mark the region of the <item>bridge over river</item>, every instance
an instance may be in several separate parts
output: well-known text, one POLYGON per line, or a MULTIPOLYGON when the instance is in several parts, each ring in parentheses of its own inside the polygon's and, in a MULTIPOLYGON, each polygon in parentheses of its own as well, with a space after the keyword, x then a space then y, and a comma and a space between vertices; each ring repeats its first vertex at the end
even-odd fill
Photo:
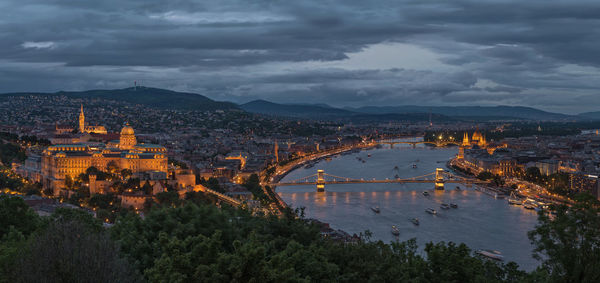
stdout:
POLYGON ((464 177, 455 175, 441 168, 437 168, 434 172, 419 176, 411 177, 412 178, 374 179, 369 180, 343 177, 337 176, 325 173, 324 170, 317 170, 316 174, 311 175, 294 180, 283 182, 271 183, 270 186, 291 186, 316 185, 317 192, 321 192, 325 191, 325 185, 332 184, 350 184, 373 183, 431 183, 435 185, 435 189, 439 190, 443 190, 446 183, 464 184, 470 186, 473 184, 487 184, 488 182, 477 179, 464 177))

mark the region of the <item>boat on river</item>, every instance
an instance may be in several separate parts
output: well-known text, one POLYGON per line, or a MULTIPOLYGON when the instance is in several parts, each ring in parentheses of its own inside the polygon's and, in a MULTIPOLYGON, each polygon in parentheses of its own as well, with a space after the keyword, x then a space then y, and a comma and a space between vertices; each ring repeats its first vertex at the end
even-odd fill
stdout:
POLYGON ((425 211, 428 213, 433 214, 433 215, 437 214, 437 211, 435 209, 431 208, 427 208, 425 211))
POLYGON ((455 189, 456 191, 460 191, 462 189, 458 186, 456 186, 455 189))
POLYGON ((417 166, 416 163, 413 163, 412 165, 412 169, 413 167, 414 169, 418 167, 417 166))
POLYGON ((501 261, 504 259, 504 258, 501 253, 501 252, 493 250, 477 250, 476 253, 490 259, 501 261))
POLYGON ((440 206, 440 208, 445 209, 449 209, 450 207, 450 205, 446 203, 442 203, 440 206))
POLYGON ((452 208, 458 208, 458 205, 454 203, 451 203, 450 206, 452 208))
POLYGON ((523 207, 527 209, 536 210, 538 208, 537 204, 533 201, 529 200, 527 200, 523 203, 523 207))
POLYGON ((392 225, 391 233, 396 236, 398 236, 400 233, 399 229, 394 225, 392 225))
POLYGON ((380 213, 380 208, 377 206, 373 207, 370 208, 376 213, 380 213))
POLYGON ((429 192, 425 191, 422 193, 424 196, 429 196, 430 195, 429 192))
POLYGON ((415 225, 418 226, 420 223, 418 218, 414 218, 412 220, 411 218, 411 222, 415 225))
POLYGON ((508 203, 512 205, 521 205, 523 204, 523 200, 516 196, 514 192, 511 192, 511 193, 508 199, 508 203))

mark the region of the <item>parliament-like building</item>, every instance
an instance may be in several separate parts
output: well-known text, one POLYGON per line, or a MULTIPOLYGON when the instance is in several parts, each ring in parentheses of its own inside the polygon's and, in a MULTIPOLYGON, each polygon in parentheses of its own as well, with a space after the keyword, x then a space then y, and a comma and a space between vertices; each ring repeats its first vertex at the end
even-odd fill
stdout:
MULTIPOLYGON (((110 141, 106 143, 96 142, 61 144, 55 144, 45 149, 41 156, 41 170, 42 184, 46 188, 60 189, 65 187, 65 179, 68 175, 73 178, 84 172, 90 167, 94 167, 105 172, 109 163, 117 166, 119 170, 126 169, 131 170, 134 176, 143 173, 162 172, 167 173, 167 163, 166 148, 159 145, 143 143, 138 143, 133 128, 127 123, 120 132, 118 140, 110 141)), ((85 133, 94 132, 98 134, 106 134, 104 127, 86 127, 84 114, 82 106, 79 118, 79 133, 85 133)))

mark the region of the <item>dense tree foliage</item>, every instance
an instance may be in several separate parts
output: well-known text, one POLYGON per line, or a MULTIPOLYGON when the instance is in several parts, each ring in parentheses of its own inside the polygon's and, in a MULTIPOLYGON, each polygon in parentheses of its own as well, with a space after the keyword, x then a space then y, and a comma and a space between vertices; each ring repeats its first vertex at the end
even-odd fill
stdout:
POLYGON ((505 281, 524 277, 525 273, 517 270, 516 264, 502 265, 473 257, 467 246, 441 243, 426 246, 427 259, 418 254, 416 241, 387 244, 380 242, 343 243, 324 239, 320 236, 318 228, 301 219, 269 217, 253 217, 246 211, 189 204, 182 207, 153 210, 143 219, 133 215, 120 219, 112 230, 113 238, 121 244, 123 251, 134 264, 150 281, 173 282, 294 282, 335 281, 356 282, 360 281, 383 282, 400 281, 461 282, 490 280, 494 282, 505 281))
POLYGON ((549 273, 549 279, 553 282, 600 282, 600 203, 590 195, 578 195, 576 204, 571 207, 560 206, 555 209, 556 215, 552 217, 543 212, 539 214, 539 221, 535 229, 529 233, 529 237, 535 246, 534 256, 542 261, 542 265, 537 272, 549 273))
MULTIPOLYGON (((600 228, 599 203, 590 197, 582 198, 572 207, 556 207, 556 217, 540 212, 540 222, 529 236, 535 247, 534 253, 543 263, 538 269, 530 273, 519 270, 515 263, 502 264, 478 257, 464 244, 444 243, 428 243, 421 253, 415 240, 385 244, 380 241, 368 241, 368 236, 356 242, 340 242, 321 236, 318 226, 311 222, 293 215, 257 217, 247 211, 227 207, 217 208, 200 194, 192 192, 186 195, 186 201, 178 206, 171 203, 173 199, 167 195, 142 218, 133 212, 121 215, 112 228, 104 228, 99 221, 81 210, 59 209, 49 217, 39 217, 28 208, 21 198, 0 196, 0 282, 173 282, 438 282, 598 282, 600 278, 600 228)), ((113 197, 93 196, 95 206, 110 208, 113 197)))

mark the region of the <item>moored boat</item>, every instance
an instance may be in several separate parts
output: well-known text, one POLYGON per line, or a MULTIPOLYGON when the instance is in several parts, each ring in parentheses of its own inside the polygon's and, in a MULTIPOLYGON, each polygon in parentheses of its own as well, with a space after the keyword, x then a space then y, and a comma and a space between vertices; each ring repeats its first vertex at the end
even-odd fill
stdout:
POLYGON ((431 208, 427 208, 425 211, 428 213, 433 214, 437 214, 437 211, 435 209, 431 208))
POLYGON ((411 221, 413 224, 418 226, 420 223, 418 218, 414 218, 412 219, 411 220, 411 221))
POLYGON ((456 191, 460 191, 462 189, 458 186, 456 186, 455 189, 456 191))
POLYGON ((485 257, 496 260, 501 261, 504 259, 504 258, 500 252, 499 251, 491 250, 477 250, 476 253, 485 257))
POLYGON ((516 196, 514 192, 511 192, 511 193, 508 199, 508 203, 514 205, 519 205, 523 204, 523 200, 516 196))
POLYGON ((449 209, 450 208, 449 204, 445 203, 442 203, 440 206, 440 208, 445 209, 449 209))
POLYGON ((400 233, 399 229, 394 225, 392 225, 392 228, 391 233, 396 236, 398 236, 400 233))

